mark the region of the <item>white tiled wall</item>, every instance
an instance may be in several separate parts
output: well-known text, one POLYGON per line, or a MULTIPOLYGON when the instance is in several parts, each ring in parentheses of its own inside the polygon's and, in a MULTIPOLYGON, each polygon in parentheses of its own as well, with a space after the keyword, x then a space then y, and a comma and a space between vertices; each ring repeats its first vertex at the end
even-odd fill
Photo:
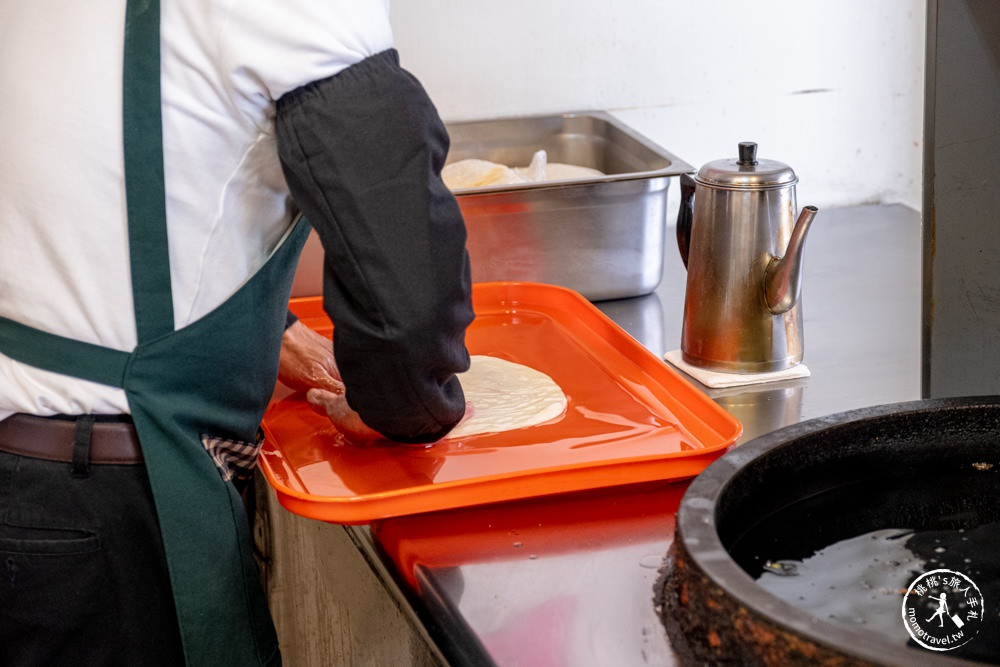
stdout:
MULTIPOLYGON (((446 121, 590 109, 607 110, 696 167, 714 159, 733 156, 740 140, 758 141, 760 156, 786 162, 799 174, 798 203, 827 207, 866 203, 899 203, 920 207, 925 10, 924 0, 604 0, 396 0, 392 7, 393 25, 403 65, 422 80, 446 121)), ((677 187, 672 187, 669 217, 676 206, 677 187)))

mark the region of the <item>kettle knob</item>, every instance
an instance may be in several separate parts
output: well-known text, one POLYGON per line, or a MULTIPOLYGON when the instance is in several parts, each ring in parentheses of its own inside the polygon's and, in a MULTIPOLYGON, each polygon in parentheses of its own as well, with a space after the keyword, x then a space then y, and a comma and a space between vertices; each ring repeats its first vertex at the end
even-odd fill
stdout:
POLYGON ((757 143, 753 142, 739 142, 739 157, 738 164, 742 166, 752 166, 757 164, 756 156, 757 148, 757 143))

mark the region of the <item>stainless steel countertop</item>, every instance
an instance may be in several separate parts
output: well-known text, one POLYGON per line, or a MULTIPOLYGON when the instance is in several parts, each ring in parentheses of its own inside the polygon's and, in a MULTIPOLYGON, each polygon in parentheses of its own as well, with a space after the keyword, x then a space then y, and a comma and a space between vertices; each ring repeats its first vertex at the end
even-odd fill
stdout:
MULTIPOLYGON (((673 504, 686 485, 649 484, 622 488, 598 498, 575 496, 548 499, 537 511, 547 524, 543 527, 529 505, 511 511, 496 525, 497 537, 511 540, 510 557, 455 559, 446 566, 417 567, 420 591, 414 591, 366 527, 351 528, 353 539, 391 585, 400 584, 401 594, 447 659, 454 664, 589 665, 672 665, 674 657, 651 600, 659 568, 673 538, 673 504), (637 530, 605 539, 575 522, 574 508, 615 507, 616 495, 630 514, 621 521, 637 530), (540 528, 557 537, 535 547, 518 533, 536 535, 540 528), (635 513, 648 498, 650 509, 635 513)), ((803 304, 806 364, 812 373, 808 378, 706 393, 744 423, 743 442, 786 425, 855 408, 920 398, 921 260, 919 212, 900 206, 868 206, 821 210, 811 230, 804 257, 803 304)), ((667 246, 663 280, 652 295, 596 304, 657 356, 679 346, 685 283, 685 271, 674 246, 667 246)), ((487 532, 495 518, 482 518, 487 532)))

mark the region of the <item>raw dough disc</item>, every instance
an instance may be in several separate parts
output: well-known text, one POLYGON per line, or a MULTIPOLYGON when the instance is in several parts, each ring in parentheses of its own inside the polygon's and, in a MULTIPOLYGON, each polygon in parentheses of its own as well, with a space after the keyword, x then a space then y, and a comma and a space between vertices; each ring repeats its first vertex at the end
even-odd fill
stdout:
POLYGON ((523 428, 543 423, 559 417, 566 411, 567 399, 560 387, 547 375, 524 365, 485 355, 472 355, 469 371, 459 375, 466 399, 473 407, 472 415, 457 425, 446 437, 450 439, 523 428))

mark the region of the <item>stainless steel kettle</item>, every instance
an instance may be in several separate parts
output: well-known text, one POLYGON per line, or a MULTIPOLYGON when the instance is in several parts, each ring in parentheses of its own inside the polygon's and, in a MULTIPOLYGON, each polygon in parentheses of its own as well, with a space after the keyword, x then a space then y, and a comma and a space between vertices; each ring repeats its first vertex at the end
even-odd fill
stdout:
POLYGON ((783 370, 801 363, 803 356, 803 332, 800 298, 803 243, 817 209, 807 205, 795 221, 796 204, 795 185, 798 179, 791 168, 777 161, 756 159, 757 143, 740 142, 739 157, 714 161, 703 166, 695 177, 681 176, 681 203, 677 226, 678 246, 687 270, 687 279, 681 348, 684 361, 697 367, 728 373, 757 373, 783 370))

